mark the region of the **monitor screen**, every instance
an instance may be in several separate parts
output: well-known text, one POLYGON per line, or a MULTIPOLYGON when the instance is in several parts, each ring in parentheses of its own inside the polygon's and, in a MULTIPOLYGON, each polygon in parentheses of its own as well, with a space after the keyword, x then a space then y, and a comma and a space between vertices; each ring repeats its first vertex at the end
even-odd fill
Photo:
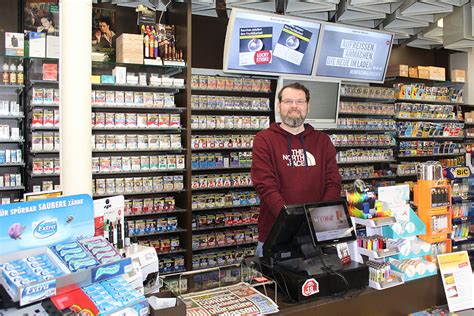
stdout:
POLYGON ((392 46, 393 36, 392 34, 376 31, 336 25, 334 24, 325 24, 321 44, 319 49, 316 73, 316 76, 338 78, 353 81, 359 81, 383 83, 390 54, 392 46))
POLYGON ((352 240, 356 240, 355 231, 349 216, 346 202, 342 200, 338 201, 326 202, 305 205, 305 211, 308 221, 310 231, 315 245, 318 246, 330 244, 335 244, 352 240))
POLYGON ((224 71, 232 72, 270 74, 278 75, 286 73, 304 75, 311 75, 312 73, 321 24, 310 20, 242 9, 233 8, 228 24, 224 50, 224 71))
MULTIPOLYGON (((333 80, 315 79, 308 78, 304 79, 300 79, 283 76, 279 78, 277 90, 278 92, 283 87, 289 84, 297 82, 305 86, 310 91, 309 111, 305 122, 317 129, 335 128, 337 125, 339 103, 340 85, 340 81, 333 80)), ((278 106, 278 96, 276 96, 275 105, 275 122, 281 122, 278 106)))

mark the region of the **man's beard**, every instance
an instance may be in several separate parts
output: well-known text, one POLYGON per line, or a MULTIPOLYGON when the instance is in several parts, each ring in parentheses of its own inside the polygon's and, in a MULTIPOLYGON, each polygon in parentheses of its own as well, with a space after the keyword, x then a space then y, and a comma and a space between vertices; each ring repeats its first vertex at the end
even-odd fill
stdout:
POLYGON ((298 111, 299 113, 298 117, 290 117, 288 114, 287 116, 280 114, 282 122, 286 124, 288 126, 292 128, 300 127, 300 126, 304 124, 305 119, 306 115, 304 116, 298 111))

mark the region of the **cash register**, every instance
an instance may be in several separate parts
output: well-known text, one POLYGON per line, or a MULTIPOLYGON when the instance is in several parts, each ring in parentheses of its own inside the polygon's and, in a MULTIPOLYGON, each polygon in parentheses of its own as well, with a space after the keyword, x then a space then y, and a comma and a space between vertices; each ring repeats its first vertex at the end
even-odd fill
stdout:
POLYGON ((355 230, 350 220, 346 200, 286 206, 282 209, 263 246, 262 268, 267 275, 272 275, 292 300, 299 301, 346 292, 353 289, 363 288, 368 285, 369 271, 367 266, 353 261, 346 264, 342 264, 335 247, 338 244, 356 240, 355 230))

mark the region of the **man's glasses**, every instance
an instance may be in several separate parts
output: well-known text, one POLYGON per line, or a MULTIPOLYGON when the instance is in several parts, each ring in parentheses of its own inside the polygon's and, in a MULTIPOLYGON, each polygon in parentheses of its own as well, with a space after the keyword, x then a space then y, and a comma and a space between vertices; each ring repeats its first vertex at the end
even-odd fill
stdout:
POLYGON ((287 99, 283 99, 281 102, 283 105, 288 106, 292 105, 294 103, 298 106, 302 106, 307 104, 307 101, 305 100, 295 100, 287 99))

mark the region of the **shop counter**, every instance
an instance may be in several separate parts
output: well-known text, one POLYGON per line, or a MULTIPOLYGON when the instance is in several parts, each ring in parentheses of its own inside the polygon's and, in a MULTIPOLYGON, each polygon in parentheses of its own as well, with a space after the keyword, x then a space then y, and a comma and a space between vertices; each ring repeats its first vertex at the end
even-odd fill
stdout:
POLYGON ((359 290, 351 291, 343 298, 329 298, 319 299, 303 303, 287 304, 283 295, 279 295, 278 303, 281 315, 296 315, 300 316, 311 315, 333 315, 366 316, 405 315, 437 305, 446 304, 446 300, 441 279, 439 275, 434 275, 380 291, 369 288, 363 291, 359 290))

